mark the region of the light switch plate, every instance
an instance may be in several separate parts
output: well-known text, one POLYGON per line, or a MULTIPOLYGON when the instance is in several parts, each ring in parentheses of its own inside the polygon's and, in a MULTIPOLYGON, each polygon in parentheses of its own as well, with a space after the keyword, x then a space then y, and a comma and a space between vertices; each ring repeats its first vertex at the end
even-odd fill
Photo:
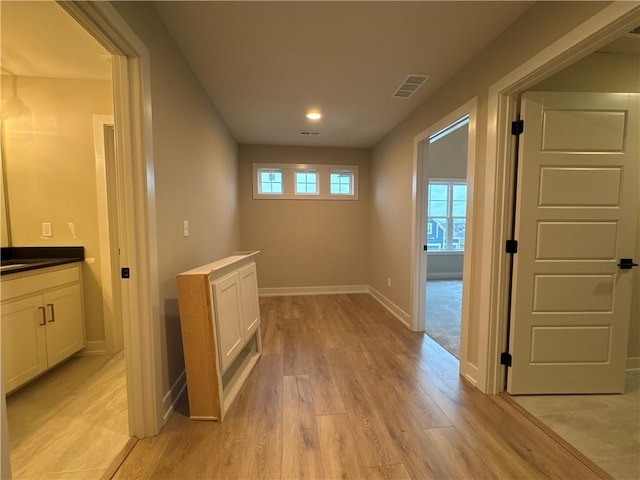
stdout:
POLYGON ((189 235, 189 221, 185 221, 187 220, 183 221, 183 235, 184 237, 188 237, 189 235))
POLYGON ((41 225, 42 236, 45 237, 51 237, 52 235, 52 224, 49 222, 43 222, 41 225))

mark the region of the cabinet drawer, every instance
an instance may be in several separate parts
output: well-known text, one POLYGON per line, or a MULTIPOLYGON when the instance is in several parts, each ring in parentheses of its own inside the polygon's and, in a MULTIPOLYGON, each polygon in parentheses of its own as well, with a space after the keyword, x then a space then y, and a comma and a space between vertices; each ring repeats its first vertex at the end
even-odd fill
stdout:
POLYGON ((1 284, 1 296, 3 301, 13 298, 25 295, 70 283, 76 283, 80 281, 80 265, 76 264, 70 266, 52 267, 48 269, 43 269, 41 273, 35 273, 31 270, 27 275, 8 280, 3 280, 1 284))

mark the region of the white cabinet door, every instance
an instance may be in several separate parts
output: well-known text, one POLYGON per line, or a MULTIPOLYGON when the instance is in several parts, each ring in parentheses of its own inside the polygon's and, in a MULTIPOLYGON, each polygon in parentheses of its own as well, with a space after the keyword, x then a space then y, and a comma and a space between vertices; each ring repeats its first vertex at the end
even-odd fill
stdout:
POLYGON ((48 366, 52 366, 68 357, 84 347, 84 340, 82 320, 82 298, 80 285, 76 284, 45 293, 43 297, 46 310, 46 317, 47 323, 46 336, 48 366))
POLYGON ((240 278, 237 271, 212 283, 215 311, 214 319, 218 332, 218 342, 219 354, 222 370, 224 372, 240 352, 243 346, 241 293, 240 278))
POLYGON ((240 277, 242 306, 243 332, 245 341, 247 341, 260 324, 260 317, 258 297, 257 280, 256 266, 253 263, 244 267, 238 271, 240 277))
POLYGON ((5 392, 11 391, 42 372, 47 368, 45 325, 45 314, 41 295, 39 295, 12 302, 7 302, 2 305, 2 365, 5 382, 5 392))

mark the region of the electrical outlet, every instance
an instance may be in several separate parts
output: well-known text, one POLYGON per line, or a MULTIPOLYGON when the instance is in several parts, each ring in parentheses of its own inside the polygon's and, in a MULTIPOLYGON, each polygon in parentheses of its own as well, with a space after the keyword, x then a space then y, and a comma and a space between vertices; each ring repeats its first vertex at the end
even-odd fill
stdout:
POLYGON ((387 286, 390 287, 391 287, 391 280, 390 276, 387 280, 387 286))
POLYGON ((189 235, 189 221, 185 220, 184 222, 183 220, 183 235, 184 237, 188 237, 189 235))
POLYGON ((41 224, 41 228, 42 236, 45 237, 52 237, 52 224, 49 222, 44 222, 41 224))

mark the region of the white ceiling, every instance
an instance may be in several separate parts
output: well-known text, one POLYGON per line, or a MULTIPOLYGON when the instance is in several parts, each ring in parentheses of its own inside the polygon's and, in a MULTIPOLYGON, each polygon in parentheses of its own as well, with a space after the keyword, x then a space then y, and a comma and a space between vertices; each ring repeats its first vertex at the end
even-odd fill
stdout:
MULTIPOLYGON (((370 147, 378 141, 529 7, 533 2, 180 2, 154 2, 156 9, 239 143, 370 147), (409 100, 390 97, 409 73, 432 75, 431 79, 409 100), (321 109, 325 117, 316 124, 306 120, 304 114, 313 107, 321 109), (300 136, 300 130, 320 131, 320 136, 300 136)), ((1 0, 1 60, 3 73, 64 78, 111 79, 111 69, 107 52, 54 2, 12 2, 1 0)), ((638 51, 638 36, 612 44, 613 51, 638 51)))
POLYGON ((530 8, 533 2, 396 2, 208 2, 154 1, 155 8, 239 143, 371 147, 517 18, 530 8), (390 97, 409 73, 430 75, 431 79, 409 100, 390 97), (304 117, 309 108, 319 108, 325 117, 313 124, 304 117), (320 131, 320 136, 300 136, 300 130, 320 131))

